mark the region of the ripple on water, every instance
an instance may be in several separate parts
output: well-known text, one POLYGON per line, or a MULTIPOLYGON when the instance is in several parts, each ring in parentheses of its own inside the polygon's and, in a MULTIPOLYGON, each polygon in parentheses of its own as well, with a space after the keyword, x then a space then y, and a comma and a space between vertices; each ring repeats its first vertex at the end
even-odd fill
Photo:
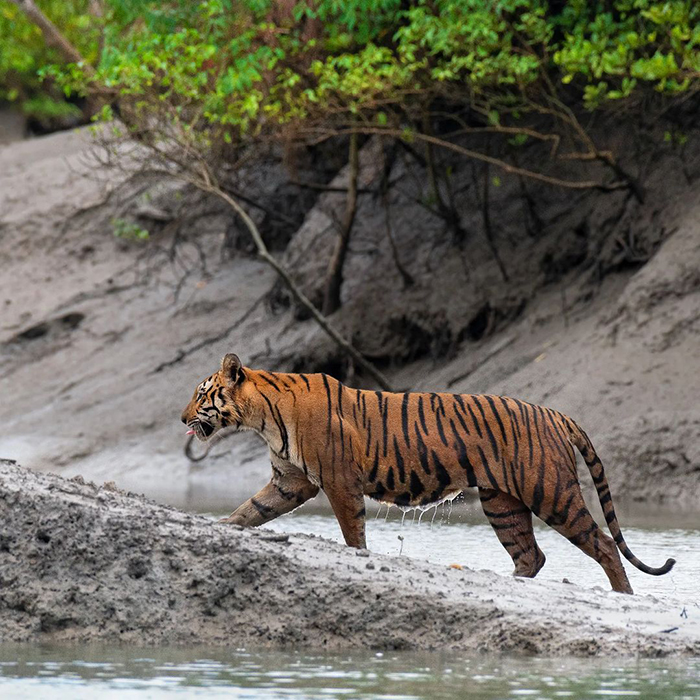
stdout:
POLYGON ((153 657, 144 659, 137 650, 103 647, 43 648, 0 645, 0 696, 10 698, 50 697, 59 700, 70 698, 158 698, 172 695, 249 698, 259 700, 270 698, 346 698, 396 700, 471 698, 478 700, 529 697, 545 699, 572 697, 638 698, 660 700, 700 697, 700 659, 667 661, 647 660, 514 659, 439 653, 404 653, 306 654, 293 652, 164 649, 154 650, 153 657))

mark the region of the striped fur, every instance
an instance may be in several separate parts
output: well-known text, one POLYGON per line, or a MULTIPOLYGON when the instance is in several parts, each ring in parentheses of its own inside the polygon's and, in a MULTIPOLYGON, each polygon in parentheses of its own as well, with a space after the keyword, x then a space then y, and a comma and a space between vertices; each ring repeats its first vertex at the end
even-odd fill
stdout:
POLYGON ((292 374, 267 372, 242 367, 236 355, 226 355, 219 371, 200 384, 181 418, 203 441, 222 427, 255 430, 269 445, 273 473, 270 483, 223 521, 255 527, 295 508, 324 489, 349 546, 365 547, 365 496, 404 507, 427 506, 454 497, 468 487, 478 488, 483 509, 500 541, 514 561, 515 575, 534 577, 546 561, 535 540, 532 525, 533 513, 602 565, 615 591, 632 592, 617 549, 636 567, 651 575, 668 573, 675 562, 671 558, 660 568, 648 567, 632 554, 621 533, 603 467, 588 437, 574 421, 557 411, 507 397, 481 395, 429 393, 388 393, 353 389, 324 374, 292 374), (595 484, 612 539, 597 526, 585 504, 577 476, 574 446, 581 452, 595 484))

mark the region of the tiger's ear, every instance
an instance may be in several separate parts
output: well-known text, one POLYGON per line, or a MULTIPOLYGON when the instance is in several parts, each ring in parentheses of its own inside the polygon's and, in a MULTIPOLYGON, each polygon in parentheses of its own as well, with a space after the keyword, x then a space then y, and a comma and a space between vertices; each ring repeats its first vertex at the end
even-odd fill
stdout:
POLYGON ((234 354, 230 353, 225 355, 222 361, 222 365, 221 370, 224 376, 229 380, 232 385, 235 385, 243 381, 245 377, 245 373, 241 364, 239 357, 234 354))

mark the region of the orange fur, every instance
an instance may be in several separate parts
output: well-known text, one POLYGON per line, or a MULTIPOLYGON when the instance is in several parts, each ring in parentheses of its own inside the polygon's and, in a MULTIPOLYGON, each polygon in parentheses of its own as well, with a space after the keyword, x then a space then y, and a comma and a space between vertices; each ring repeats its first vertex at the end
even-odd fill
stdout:
POLYGON ((181 418, 203 440, 219 429, 230 426, 257 431, 269 445, 273 475, 270 483, 223 521, 255 527, 295 508, 324 489, 349 546, 365 547, 365 496, 404 507, 425 506, 450 498, 470 487, 478 488, 483 509, 498 537, 514 561, 516 575, 534 577, 546 561, 535 540, 532 525, 533 512, 602 565, 615 591, 632 592, 617 549, 639 569, 656 576, 671 570, 673 559, 657 569, 646 566, 631 553, 621 534, 603 468, 587 436, 572 419, 556 411, 502 396, 378 392, 353 389, 324 374, 285 374, 245 368, 234 354, 225 356, 220 370, 200 384, 181 418), (585 505, 577 476, 574 446, 582 453, 595 484, 613 539, 599 528, 585 505))

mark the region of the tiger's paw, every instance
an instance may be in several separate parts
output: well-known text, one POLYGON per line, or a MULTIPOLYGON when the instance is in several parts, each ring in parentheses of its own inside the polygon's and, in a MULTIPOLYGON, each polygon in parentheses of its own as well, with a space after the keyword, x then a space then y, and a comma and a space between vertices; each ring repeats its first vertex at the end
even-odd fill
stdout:
POLYGON ((229 516, 229 517, 219 519, 214 523, 218 525, 224 524, 237 529, 243 529, 242 525, 238 523, 229 516))

